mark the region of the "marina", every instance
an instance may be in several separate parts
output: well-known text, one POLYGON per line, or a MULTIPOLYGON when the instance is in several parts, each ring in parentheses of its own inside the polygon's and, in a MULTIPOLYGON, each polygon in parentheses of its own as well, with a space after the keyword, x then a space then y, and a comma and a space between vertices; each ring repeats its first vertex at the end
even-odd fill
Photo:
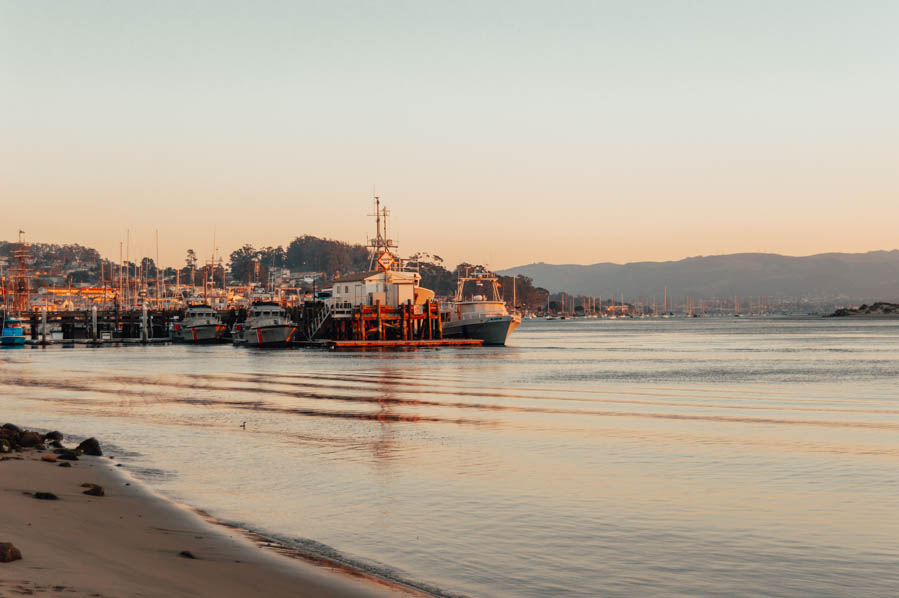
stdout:
POLYGON ((369 243, 369 270, 335 277, 317 292, 312 278, 312 291, 296 288, 216 285, 215 252, 203 274, 203 288, 177 284, 167 288, 157 273, 155 278, 139 270, 132 279, 129 269, 121 268, 108 286, 31 291, 28 269, 28 246, 21 231, 16 255, 16 275, 8 287, 4 284, 3 345, 53 345, 94 347, 106 344, 231 343, 252 348, 324 347, 395 349, 503 345, 522 319, 516 314, 510 315, 499 292, 495 276, 483 271, 460 278, 457 296, 440 301, 432 290, 422 287, 420 273, 397 255, 397 246, 387 235, 388 210, 374 197, 376 233, 369 243), (491 285, 492 297, 462 295, 466 282, 491 285), (19 322, 27 316, 27 326, 19 322))

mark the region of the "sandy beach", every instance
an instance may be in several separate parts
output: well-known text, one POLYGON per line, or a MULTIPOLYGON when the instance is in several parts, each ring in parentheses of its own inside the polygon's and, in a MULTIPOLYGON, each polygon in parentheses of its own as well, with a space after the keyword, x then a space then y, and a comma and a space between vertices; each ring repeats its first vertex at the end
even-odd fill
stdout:
POLYGON ((115 460, 105 456, 80 456, 77 461, 43 460, 54 452, 49 447, 42 451, 31 448, 0 455, 0 543, 12 543, 21 553, 22 559, 0 563, 0 596, 41 595, 90 596, 291 596, 365 598, 412 595, 409 591, 363 575, 324 564, 315 565, 290 556, 288 550, 261 547, 249 534, 217 523, 153 493, 115 467, 115 460), (86 495, 84 484, 97 484, 103 488, 104 496, 86 495), (54 494, 57 500, 37 499, 37 492, 54 494))

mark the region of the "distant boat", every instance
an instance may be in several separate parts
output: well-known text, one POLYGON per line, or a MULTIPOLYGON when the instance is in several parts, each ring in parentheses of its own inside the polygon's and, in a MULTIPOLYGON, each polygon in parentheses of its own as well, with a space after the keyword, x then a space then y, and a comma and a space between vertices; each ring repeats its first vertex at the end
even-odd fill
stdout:
POLYGON ((23 346, 26 340, 21 320, 16 317, 4 317, 2 332, 0 335, 0 345, 5 346, 23 346))

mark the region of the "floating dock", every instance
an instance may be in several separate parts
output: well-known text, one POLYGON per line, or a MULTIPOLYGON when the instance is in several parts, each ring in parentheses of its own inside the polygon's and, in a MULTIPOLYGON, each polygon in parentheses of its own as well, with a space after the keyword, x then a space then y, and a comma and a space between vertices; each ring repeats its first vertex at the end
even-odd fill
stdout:
POLYGON ((333 350, 349 350, 389 348, 390 349, 413 348, 465 347, 483 346, 483 339, 440 339, 438 340, 370 340, 366 341, 360 340, 323 340, 305 344, 309 346, 316 346, 333 350))

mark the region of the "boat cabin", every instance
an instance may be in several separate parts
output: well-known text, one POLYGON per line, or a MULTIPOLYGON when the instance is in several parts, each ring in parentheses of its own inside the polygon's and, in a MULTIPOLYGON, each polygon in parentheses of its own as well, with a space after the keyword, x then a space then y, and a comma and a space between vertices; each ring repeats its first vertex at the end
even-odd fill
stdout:
POLYGON ((185 312, 185 318, 192 317, 216 317, 217 313, 213 308, 207 305, 190 305, 185 312))
POLYGON ((277 317, 283 317, 285 313, 282 307, 276 303, 272 302, 270 303, 260 303, 252 305, 249 310, 248 317, 256 318, 277 317))

